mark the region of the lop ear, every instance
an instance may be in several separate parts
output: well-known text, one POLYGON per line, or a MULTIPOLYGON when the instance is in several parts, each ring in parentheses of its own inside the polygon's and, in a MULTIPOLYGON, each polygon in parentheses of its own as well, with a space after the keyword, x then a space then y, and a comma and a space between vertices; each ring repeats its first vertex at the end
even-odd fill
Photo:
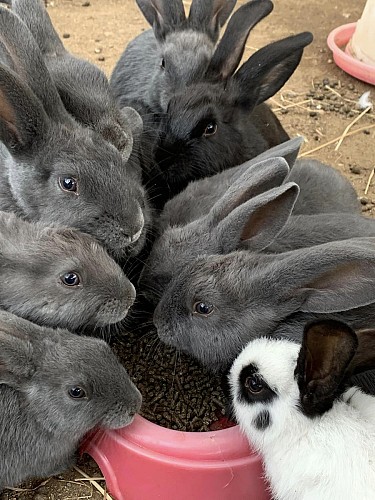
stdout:
POLYGON ((239 248, 242 244, 246 245, 246 249, 254 251, 261 251, 271 244, 285 226, 290 216, 299 193, 299 189, 297 185, 293 183, 288 183, 283 186, 271 189, 259 195, 240 205, 229 213, 218 225, 216 231, 220 247, 221 253, 229 253, 239 248))
POLYGON ((15 322, 9 322, 1 319, 0 322, 0 383, 16 388, 20 387, 30 376, 33 373, 34 367, 32 360, 33 349, 26 333, 16 326, 15 322))
POLYGON ((153 28, 155 36, 159 41, 163 41, 168 33, 172 32, 179 26, 186 22, 186 18, 183 5, 182 0, 136 0, 138 6, 146 19, 153 28))
POLYGON ((273 3, 269 0, 253 0, 240 7, 231 18, 223 36, 216 49, 207 71, 208 75, 212 75, 225 80, 235 72, 243 54, 249 33, 254 26, 271 12, 273 8, 273 3))
POLYGON ((8 149, 12 156, 19 157, 31 151, 44 137, 48 128, 48 119, 39 101, 32 92, 27 85, 23 84, 15 74, 0 64, 0 139, 8 149))
POLYGON ((188 21, 189 26, 195 31, 201 31, 206 32, 213 42, 216 42, 218 38, 220 29, 225 23, 235 6, 237 0, 193 0, 190 9, 188 21))
POLYGON ((233 77, 231 82, 234 86, 235 100, 237 104, 248 109, 252 109, 274 95, 286 82, 291 76, 297 67, 301 59, 304 47, 312 43, 313 37, 308 31, 270 44, 259 50, 244 63, 233 77))
POLYGON ((344 389, 343 383, 347 369, 355 353, 358 343, 356 334, 350 327, 343 323, 331 320, 325 320, 306 325, 302 345, 296 367, 296 374, 300 395, 300 404, 303 412, 308 416, 320 415, 331 408, 335 399, 341 395, 344 389))

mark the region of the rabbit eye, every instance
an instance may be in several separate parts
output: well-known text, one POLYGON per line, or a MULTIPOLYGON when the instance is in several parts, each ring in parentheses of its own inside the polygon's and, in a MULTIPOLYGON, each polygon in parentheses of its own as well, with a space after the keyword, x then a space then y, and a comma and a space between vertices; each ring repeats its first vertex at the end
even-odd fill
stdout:
POLYGON ((80 276, 77 273, 73 272, 69 272, 64 274, 60 277, 60 278, 63 284, 70 287, 74 286, 78 286, 81 282, 80 276))
POLYGON ((211 136, 215 134, 217 130, 217 124, 214 122, 209 122, 206 126, 203 135, 205 137, 211 136))
POLYGON ((75 193, 77 193, 77 188, 78 188, 76 179, 72 177, 59 177, 59 180, 58 180, 60 188, 64 191, 75 193))
POLYGON ((252 375, 247 377, 244 384, 245 386, 251 393, 256 394, 261 392, 265 387, 263 381, 259 375, 255 374, 252 375))
POLYGON ((86 393, 84 389, 78 386, 74 386, 74 387, 69 388, 68 392, 69 396, 73 399, 79 399, 86 398, 86 393))
POLYGON ((165 69, 165 60, 166 59, 162 58, 160 66, 162 69, 165 69))
POLYGON ((196 302, 193 307, 193 311, 196 315, 197 314, 204 316, 208 316, 211 315, 214 310, 214 306, 212 304, 208 304, 201 302, 196 302))

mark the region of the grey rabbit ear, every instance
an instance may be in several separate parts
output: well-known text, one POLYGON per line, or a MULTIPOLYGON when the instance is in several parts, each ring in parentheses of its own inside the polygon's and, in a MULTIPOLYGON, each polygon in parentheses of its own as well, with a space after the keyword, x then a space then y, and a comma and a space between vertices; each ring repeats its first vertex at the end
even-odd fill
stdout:
POLYGON ((218 76, 223 79, 226 79, 234 73, 242 57, 250 30, 262 19, 272 11, 273 5, 270 0, 254 0, 242 6, 234 13, 229 22, 224 34, 215 51, 210 63, 207 71, 208 75, 218 76))
POLYGON ((188 20, 189 27, 190 27, 195 31, 204 31, 211 38, 213 42, 216 42, 218 38, 220 28, 224 25, 235 6, 237 0, 193 0, 190 9, 188 20))
POLYGON ((371 370, 375 369, 375 329, 364 329, 356 332, 358 340, 358 347, 348 369, 350 376, 355 375, 371 370))
POLYGON ((20 156, 34 147, 42 140, 48 128, 48 119, 40 102, 26 85, 25 86, 15 74, 0 64, 0 139, 8 149, 14 157, 20 156))
POLYGON ((375 303, 374 289, 375 285, 375 238, 354 238, 347 240, 322 244, 291 253, 289 257, 284 258, 276 264, 280 272, 290 272, 289 282, 282 294, 292 300, 298 300, 300 304, 298 310, 303 312, 314 313, 330 313, 341 312, 375 303))
POLYGON ((236 100, 239 105, 248 108, 252 108, 270 98, 283 86, 293 73, 297 67, 301 59, 303 53, 303 49, 312 42, 314 36, 309 32, 304 32, 297 35, 288 37, 282 40, 274 42, 259 50, 246 61, 232 78, 232 83, 238 87, 237 92, 236 100))
POLYGON ((310 416, 322 414, 331 408, 334 401, 343 391, 343 383, 347 369, 356 352, 358 342, 356 334, 349 326, 344 323, 332 320, 324 320, 306 325, 295 372, 300 393, 300 406, 304 413, 310 416))
POLYGON ((299 193, 299 187, 293 183, 286 183, 280 187, 272 189, 261 194, 241 205, 230 213, 225 219, 218 224, 217 231, 222 253, 228 253, 237 249, 242 243, 246 243, 246 249, 254 251, 261 251, 271 244, 282 230, 290 218, 293 208, 299 193))
POLYGON ((143 121, 140 115, 134 108, 130 107, 123 107, 121 110, 121 115, 126 125, 131 131, 134 139, 140 138, 142 134, 143 130, 143 121))
POLYGON ((235 209, 239 206, 258 195, 268 190, 281 185, 289 173, 289 168, 287 162, 282 158, 270 158, 254 163, 254 160, 250 160, 242 165, 244 168, 248 162, 249 166, 245 172, 229 187, 225 193, 213 206, 210 211, 209 216, 213 224, 217 224, 230 214, 235 209))
POLYGON ((62 102, 50 75, 47 69, 40 51, 33 36, 21 19, 6 8, 0 7, 0 60, 17 74, 29 86, 32 91, 41 102, 45 111, 50 118, 55 119, 63 123, 72 123, 72 119, 67 112, 62 102))
POLYGON ((186 22, 186 17, 182 0, 136 0, 137 3, 145 18, 153 28, 155 36, 159 41, 163 41, 168 33, 172 32, 178 27, 182 25, 186 22))
POLYGON ((284 142, 267 150, 256 157, 256 160, 261 161, 271 158, 280 157, 284 158, 287 162, 290 168, 292 168, 297 159, 301 146, 304 141, 303 137, 297 137, 284 142))
POLYGON ((17 326, 11 322, 0 320, 0 384, 5 384, 15 388, 18 387, 29 378, 33 371, 34 367, 32 360, 32 345, 26 333, 22 332, 17 326))
POLYGON ((38 46, 43 55, 54 56, 59 56, 67 53, 60 38, 51 21, 43 0, 11 0, 12 9, 25 23, 35 39, 38 46))

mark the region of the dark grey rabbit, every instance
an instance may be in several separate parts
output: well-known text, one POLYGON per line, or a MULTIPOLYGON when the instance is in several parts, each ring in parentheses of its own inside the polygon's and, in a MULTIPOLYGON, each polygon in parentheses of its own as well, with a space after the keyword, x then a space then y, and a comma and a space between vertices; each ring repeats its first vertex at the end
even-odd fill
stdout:
POLYGON ((225 369, 249 341, 260 336, 279 336, 284 333, 288 338, 301 342, 304 324, 311 319, 327 316, 347 322, 354 329, 365 328, 375 323, 375 238, 359 238, 344 241, 332 242, 300 250, 275 255, 257 254, 240 250, 226 255, 202 256, 184 268, 174 279, 155 310, 154 319, 158 334, 162 341, 188 353, 212 369, 225 369))
POLYGON ((125 370, 105 342, 98 339, 75 335, 65 330, 55 330, 39 326, 6 312, 1 311, 0 319, 0 491, 9 486, 15 486, 28 478, 54 475, 60 473, 74 465, 76 452, 80 441, 86 433, 98 426, 114 429, 128 425, 141 407, 141 396, 125 370))
POLYGON ((150 306, 155 306, 174 277, 178 275, 184 266, 194 261, 199 255, 224 254, 241 248, 254 252, 279 253, 332 241, 365 236, 375 236, 375 220, 363 217, 356 211, 358 202, 354 190, 349 182, 341 177, 335 170, 318 163, 319 175, 314 175, 315 171, 307 161, 298 165, 293 165, 301 141, 294 139, 280 145, 239 167, 235 167, 230 178, 228 170, 206 179, 192 183, 180 194, 167 203, 160 217, 160 233, 154 244, 142 273, 140 285, 142 296, 150 306), (295 171, 301 183, 298 199, 292 194, 290 200, 284 192, 289 185, 295 171), (342 205, 346 201, 354 213, 320 213, 318 209, 337 210, 336 201, 339 191, 343 196, 339 198, 342 205), (315 198, 320 183, 322 192, 331 190, 319 207, 315 198), (233 235, 236 225, 242 226, 243 232, 247 231, 246 237, 239 232, 233 235), (337 176, 339 183, 327 183, 337 176), (288 161, 293 167, 289 175, 288 161), (280 155, 288 159, 278 158, 273 155, 280 155), (293 215, 297 212, 307 215, 293 215), (251 233, 252 225, 255 233, 251 233))
POLYGON ((224 24, 235 6, 237 0, 193 0, 188 18, 186 18, 182 0, 136 0, 138 6, 153 29, 142 33, 129 43, 117 64, 111 77, 111 86, 116 98, 121 105, 131 102, 143 114, 147 111, 151 113, 165 112, 169 101, 174 92, 203 76, 210 62, 219 34, 220 27, 224 24))
POLYGON ((270 0, 255 0, 244 5, 233 15, 202 79, 173 95, 168 104, 167 112, 161 116, 160 136, 155 152, 155 164, 143 177, 157 208, 162 208, 166 201, 184 189, 190 181, 211 175, 241 163, 278 144, 287 140, 288 136, 277 118, 264 102, 278 91, 290 77, 300 62, 304 47, 312 42, 312 34, 305 32, 270 44, 256 52, 236 71, 243 53, 249 31, 273 9, 270 0))
POLYGON ((126 165, 120 152, 97 133, 77 123, 66 110, 53 83, 34 39, 24 23, 8 9, 1 7, 0 12, 0 116, 1 163, 0 209, 15 212, 27 220, 41 221, 47 225, 56 224, 75 227, 94 236, 118 259, 139 253, 145 242, 147 229, 150 223, 150 215, 146 195, 138 177, 138 173, 126 165))
POLYGON ((108 80, 103 71, 88 61, 75 57, 67 51, 53 26, 43 0, 1 0, 5 3, 11 5, 12 9, 26 25, 35 39, 44 58, 47 68, 63 102, 65 107, 78 121, 99 133, 107 140, 116 146, 123 155, 124 161, 128 161, 134 143, 133 134, 137 138, 142 130, 142 120, 136 111, 130 108, 126 108, 120 111, 111 93, 108 80))
POLYGON ((0 212, 0 275, 1 279, 0 294, 0 307, 20 316, 45 326, 68 328, 74 330, 88 326, 99 327, 118 322, 124 318, 135 299, 135 289, 119 266, 97 242, 90 236, 71 228, 47 227, 40 223, 32 223, 25 221, 10 213, 0 212))

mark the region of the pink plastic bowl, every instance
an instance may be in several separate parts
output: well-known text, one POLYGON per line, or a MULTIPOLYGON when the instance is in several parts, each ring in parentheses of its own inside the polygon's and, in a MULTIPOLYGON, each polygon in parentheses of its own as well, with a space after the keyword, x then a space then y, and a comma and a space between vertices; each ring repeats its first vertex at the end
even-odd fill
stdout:
POLYGON ((339 67, 352 76, 365 82, 370 84, 375 85, 375 68, 360 61, 351 56, 348 49, 342 50, 343 47, 346 47, 352 36, 355 30, 356 23, 351 23, 339 27, 333 30, 328 36, 327 43, 333 54, 334 61, 339 67))
POLYGON ((82 451, 91 455, 99 466, 105 478, 109 491, 117 500, 270 500, 263 474, 261 460, 249 447, 248 443, 237 426, 215 432, 183 432, 167 429, 154 424, 137 415, 131 426, 114 431, 97 431, 83 444, 82 451))

